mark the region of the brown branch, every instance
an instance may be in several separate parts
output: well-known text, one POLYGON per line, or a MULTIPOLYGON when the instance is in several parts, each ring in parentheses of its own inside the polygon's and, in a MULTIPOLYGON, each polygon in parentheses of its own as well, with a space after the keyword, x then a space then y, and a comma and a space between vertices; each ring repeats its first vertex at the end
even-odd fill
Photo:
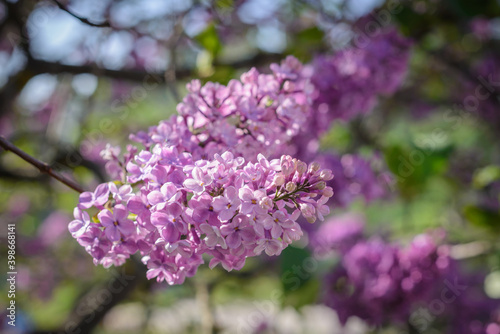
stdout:
MULTIPOLYGON (((137 70, 130 70, 124 69, 120 70, 116 70, 101 68, 94 64, 80 65, 69 65, 41 60, 30 57, 28 57, 27 68, 28 70, 37 74, 47 73, 52 74, 58 74, 63 73, 76 74, 89 73, 101 77, 103 76, 114 79, 142 82, 146 81, 151 77, 156 83, 161 83, 165 82, 164 73, 162 72, 154 73, 149 73, 145 71, 137 70)), ((189 77, 192 71, 176 71, 176 78, 189 77)))
POLYGON ((134 290, 142 283, 146 282, 146 267, 136 257, 132 257, 126 265, 119 272, 118 269, 113 269, 113 278, 101 287, 88 292, 78 301, 69 317, 61 329, 56 333, 66 334, 70 332, 75 333, 92 333, 93 329, 99 325, 109 311, 118 304, 127 299, 134 290), (89 310, 88 305, 92 303, 95 306, 89 310), (82 309, 88 310, 83 312, 82 309))
MULTIPOLYGON (((482 76, 474 72, 470 65, 463 61, 455 59, 451 53, 444 50, 435 52, 430 52, 429 54, 439 61, 442 64, 462 75, 463 78, 473 84, 476 84, 480 82, 479 79, 482 76)), ((490 94, 488 97, 489 100, 498 105, 500 104, 496 97, 499 93, 498 90, 493 87, 493 93, 495 94, 490 94)))
POLYGON ((149 284, 146 279, 146 267, 134 256, 119 270, 118 268, 110 270, 111 276, 107 283, 103 284, 98 287, 90 289, 86 293, 82 294, 75 304, 71 313, 64 323, 59 329, 51 330, 33 330, 28 334, 57 334, 80 333, 92 333, 95 328, 100 324, 108 312, 118 304, 125 300, 140 286, 149 284))
POLYGON ((85 192, 78 184, 71 180, 66 178, 63 176, 58 174, 47 164, 36 159, 20 149, 1 136, 0 137, 0 147, 4 148, 5 150, 10 151, 18 156, 38 169, 43 173, 50 175, 53 178, 57 180, 76 191, 80 193, 85 192))
MULTIPOLYGON (((44 73, 55 74, 65 73, 74 74, 90 73, 98 76, 102 76, 114 79, 126 80, 140 82, 144 82, 152 80, 157 83, 165 83, 165 72, 149 72, 138 70, 128 69, 114 70, 102 68, 94 64, 80 65, 68 65, 55 62, 46 61, 34 58, 28 55, 27 69, 36 74, 40 74, 44 73)), ((272 62, 277 62, 281 59, 281 55, 267 54, 259 53, 252 57, 229 63, 216 62, 214 66, 228 66, 234 68, 247 68, 253 66, 257 67, 268 64, 272 62)), ((175 76, 176 80, 186 79, 191 77, 194 71, 190 70, 181 70, 175 69, 175 76)))
POLYGON ((100 24, 98 24, 91 22, 87 19, 79 16, 70 11, 62 4, 57 0, 53 0, 54 3, 62 10, 75 18, 81 22, 85 24, 93 27, 106 28, 111 27, 108 21, 100 24))
POLYGON ((0 178, 1 178, 12 181, 21 182, 31 182, 40 183, 45 181, 49 178, 47 178, 43 175, 37 176, 35 176, 20 174, 7 170, 7 169, 0 165, 0 178))

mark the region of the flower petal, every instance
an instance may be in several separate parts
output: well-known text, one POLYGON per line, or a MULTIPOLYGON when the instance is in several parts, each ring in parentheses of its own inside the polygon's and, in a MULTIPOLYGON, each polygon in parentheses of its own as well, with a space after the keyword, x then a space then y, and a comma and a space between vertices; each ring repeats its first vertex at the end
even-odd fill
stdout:
POLYGON ((235 232, 230 234, 226 237, 226 243, 229 248, 233 249, 238 248, 241 244, 241 239, 239 235, 240 234, 235 232))

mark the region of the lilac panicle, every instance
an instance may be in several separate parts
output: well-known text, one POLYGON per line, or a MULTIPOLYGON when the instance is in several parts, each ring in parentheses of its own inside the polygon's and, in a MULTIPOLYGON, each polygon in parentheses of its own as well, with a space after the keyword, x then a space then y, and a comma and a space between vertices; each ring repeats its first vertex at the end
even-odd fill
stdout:
POLYGON ((94 263, 105 266, 120 265, 134 253, 139 252, 148 268, 147 277, 180 285, 186 277, 192 276, 203 262, 202 255, 209 255, 211 268, 219 264, 227 270, 240 270, 246 258, 264 253, 278 256, 285 247, 302 236, 303 232, 296 220, 301 216, 312 223, 328 214, 330 208, 325 204, 334 192, 325 184, 333 178, 332 171, 321 169, 318 163, 307 164, 282 153, 291 150, 291 138, 296 135, 311 113, 315 88, 310 82, 311 70, 292 57, 287 57, 282 63, 271 65, 271 74, 261 74, 254 68, 226 86, 213 83, 202 85, 196 79, 188 85, 188 94, 177 108, 178 114, 145 132, 130 137, 143 145, 144 150, 129 145, 121 158, 119 148, 107 146, 101 155, 108 162, 106 168, 116 181, 99 185, 95 191, 82 193, 69 229, 72 234, 94 259, 94 263))
MULTIPOLYGON (((181 284, 185 278, 194 275, 198 266, 203 263, 202 254, 211 255, 210 268, 220 263, 226 270, 240 269, 247 258, 264 252, 269 255, 279 255, 284 248, 302 236, 302 230, 296 221, 301 214, 311 223, 329 212, 325 203, 332 193, 325 184, 332 176, 331 172, 320 169, 318 164, 312 163, 306 171, 298 168, 303 163, 288 156, 268 161, 263 155, 259 154, 255 163, 245 161, 226 151, 223 155, 215 154, 213 160, 194 160, 188 156, 184 166, 162 164, 153 157, 137 166, 144 174, 134 175, 140 180, 134 195, 130 193, 128 184, 117 188, 115 183, 104 184, 103 188, 111 189, 107 202, 91 207, 96 213, 91 219, 86 210, 89 196, 82 193, 80 206, 75 209, 75 219, 70 226, 70 232, 94 258, 94 262, 106 266, 121 264, 137 250, 141 253, 143 262, 148 266, 147 277, 174 284, 181 284), (168 168, 167 175, 160 182, 151 175, 154 168, 168 168), (285 183, 296 185, 290 190, 276 184, 275 179, 283 179, 285 183)), ((159 152, 158 148, 160 144, 156 144, 153 150, 159 152)))
MULTIPOLYGON (((310 223, 323 219, 329 212, 327 202, 334 192, 331 186, 332 171, 321 169, 318 163, 307 164, 286 154, 296 153, 310 162, 312 155, 303 154, 303 146, 312 146, 335 118, 349 119, 341 115, 349 109, 354 113, 363 112, 372 107, 374 95, 390 93, 399 85, 406 60, 404 43, 394 48, 399 36, 389 34, 374 40, 373 50, 384 63, 399 61, 396 73, 375 68, 377 63, 365 52, 346 51, 330 58, 320 58, 311 66, 305 66, 291 55, 279 64, 271 65, 269 74, 261 73, 254 68, 225 85, 194 80, 187 86, 188 93, 177 107, 177 114, 144 132, 131 135, 131 139, 143 145, 143 149, 129 144, 123 154, 118 147, 107 146, 101 154, 109 174, 116 181, 100 185, 95 191, 83 193, 69 231, 94 258, 94 262, 103 266, 120 265, 133 253, 140 252, 148 270, 147 277, 179 285, 187 277, 194 275, 205 253, 211 257, 210 268, 219 264, 227 270, 241 269, 247 257, 260 254, 277 255, 289 244, 302 236, 302 230, 297 220, 301 216, 310 223), (338 86, 350 86, 350 91, 338 91, 338 86), (355 102, 366 93, 367 100, 355 102)), ((377 188, 369 186, 369 197, 378 197, 377 188)))
POLYGON ((395 29, 389 29, 372 38, 366 47, 361 48, 351 47, 336 53, 331 56, 320 56, 315 59, 313 66, 315 73, 312 78, 319 95, 315 100, 315 112, 318 117, 317 124, 321 131, 326 131, 333 119, 349 120, 358 115, 370 111, 374 106, 378 95, 385 95, 394 93, 402 83, 407 70, 410 52, 411 42, 402 36, 395 29))
POLYGON ((423 332, 431 328, 440 328, 442 333, 459 334, 487 334, 496 333, 500 327, 500 303, 496 300, 488 297, 484 291, 485 273, 466 273, 461 263, 450 257, 450 246, 437 244, 437 240, 442 240, 442 233, 422 234, 415 237, 407 248, 389 242, 377 237, 366 239, 363 235, 364 222, 361 216, 349 214, 342 216, 332 217, 312 235, 311 244, 317 254, 335 251, 340 255, 340 264, 331 273, 326 276, 323 295, 325 303, 337 311, 341 321, 345 323, 350 317, 356 316, 375 326, 381 326, 398 324, 404 327, 411 324, 417 332, 423 332), (432 313, 438 303, 442 301, 439 314, 432 313), (431 318, 425 315, 432 314, 431 318))
POLYGON ((347 240, 343 243, 336 242, 342 247, 331 245, 341 253, 341 264, 325 279, 324 302, 337 311, 340 319, 344 324, 350 316, 360 317, 372 325, 381 326, 388 323, 406 323, 415 307, 419 302, 432 300, 436 280, 444 278, 450 267, 449 253, 446 246, 438 246, 430 235, 423 234, 416 236, 408 247, 404 248, 375 237, 368 239, 353 238, 357 233, 346 233, 351 241, 347 240))
MULTIPOLYGON (((231 80, 227 86, 216 83, 209 82, 202 86, 199 80, 194 80, 187 85, 188 94, 177 107, 178 114, 149 129, 148 133, 141 132, 130 137, 149 148, 158 143, 167 142, 179 152, 189 152, 195 160, 211 158, 214 153, 222 153, 228 151, 249 161, 254 161, 259 153, 267 157, 280 157, 274 153, 291 151, 291 138, 298 134, 312 112, 313 100, 315 89, 311 82, 312 70, 310 66, 304 66, 295 57, 289 56, 279 64, 272 64, 270 74, 263 74, 254 68, 240 76, 240 80, 231 80)), ((174 152, 164 154, 163 158, 175 163, 179 159, 174 152)))
POLYGON ((301 131, 294 139, 294 147, 295 151, 291 153, 302 159, 306 160, 317 153, 319 148, 319 136, 329 130, 334 121, 349 121, 360 115, 370 112, 375 106, 379 96, 393 94, 402 84, 408 68, 411 46, 411 41, 401 35, 394 29, 386 29, 370 39, 368 44, 361 47, 351 46, 332 55, 319 55, 313 60, 311 81, 315 88, 312 112, 307 122, 301 127, 301 131))

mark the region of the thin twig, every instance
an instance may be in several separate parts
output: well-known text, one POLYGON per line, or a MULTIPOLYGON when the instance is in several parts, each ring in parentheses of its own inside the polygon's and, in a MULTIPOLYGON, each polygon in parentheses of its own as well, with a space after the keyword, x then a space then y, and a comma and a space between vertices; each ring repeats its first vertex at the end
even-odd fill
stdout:
POLYGON ((67 186, 80 193, 85 192, 78 184, 73 181, 62 176, 57 173, 47 164, 36 159, 20 149, 0 135, 0 147, 4 148, 5 150, 10 151, 18 156, 35 167, 40 170, 41 173, 44 173, 49 175, 67 186))
POLYGON ((108 22, 104 22, 100 24, 93 23, 88 20, 89 19, 83 18, 81 17, 68 10, 66 7, 57 0, 53 0, 53 1, 59 8, 67 13, 77 19, 81 22, 85 24, 93 27, 97 27, 102 28, 111 27, 109 23, 108 22))

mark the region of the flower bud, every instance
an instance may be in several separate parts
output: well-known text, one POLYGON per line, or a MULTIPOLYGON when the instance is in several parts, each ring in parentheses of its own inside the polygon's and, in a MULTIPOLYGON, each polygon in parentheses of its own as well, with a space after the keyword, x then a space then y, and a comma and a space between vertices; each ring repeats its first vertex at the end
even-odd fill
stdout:
POLYGON ((320 168, 321 167, 319 163, 317 162, 312 162, 309 166, 309 170, 312 174, 313 173, 317 172, 320 168))
POLYGON ((322 195, 326 197, 332 197, 334 193, 332 188, 330 187, 325 187, 323 190, 322 195))
POLYGON ((294 162, 291 157, 287 155, 288 156, 282 156, 280 164, 281 166, 281 170, 283 174, 285 177, 290 175, 294 173, 295 171, 295 166, 294 162))
POLYGON ((291 192, 295 191, 297 187, 296 183, 291 181, 287 183, 285 189, 287 190, 285 191, 291 192))
POLYGON ((333 174, 331 170, 325 169, 320 172, 320 178, 325 181, 328 181, 334 178, 333 174))
POLYGON ((307 170, 307 164, 305 162, 299 161, 297 164, 297 172, 300 174, 304 174, 307 170))
POLYGON ((307 204, 304 203, 300 204, 300 209, 305 218, 312 216, 314 216, 315 212, 315 209, 313 205, 311 204, 307 204))
POLYGON ((311 224, 315 222, 317 218, 316 216, 309 216, 311 217, 307 217, 306 219, 310 224, 311 222, 311 224))
POLYGON ((283 174, 279 174, 275 176, 273 182, 274 185, 279 186, 283 185, 285 182, 285 176, 284 178, 283 174))
POLYGON ((327 184, 323 181, 321 181, 319 182, 314 185, 314 189, 321 190, 325 189, 326 185, 327 184))

